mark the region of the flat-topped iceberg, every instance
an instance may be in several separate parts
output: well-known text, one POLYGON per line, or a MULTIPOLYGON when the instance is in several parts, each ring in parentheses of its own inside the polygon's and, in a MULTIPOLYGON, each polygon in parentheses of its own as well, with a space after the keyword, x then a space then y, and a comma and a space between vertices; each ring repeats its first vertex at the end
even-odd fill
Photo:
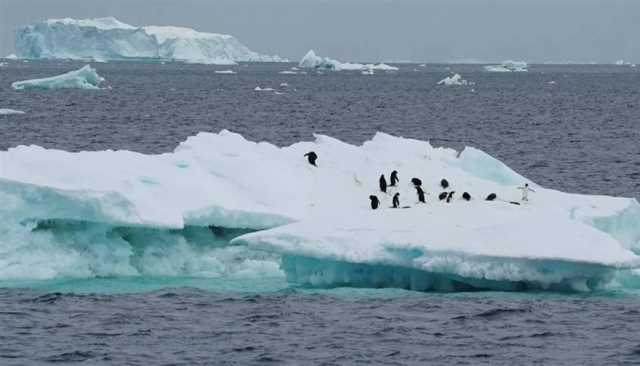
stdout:
POLYGON ((345 63, 326 57, 317 56, 314 50, 309 50, 299 63, 299 67, 303 68, 321 70, 325 70, 340 71, 344 70, 355 71, 367 71, 372 72, 373 70, 380 71, 397 71, 398 67, 391 66, 383 63, 375 64, 345 63))
POLYGON ((454 74, 454 75, 447 77, 446 78, 441 80, 437 83, 438 85, 455 86, 464 86, 472 84, 465 80, 465 78, 464 80, 460 74, 454 74))
POLYGON ((99 89, 99 85, 106 79, 97 74, 96 70, 89 65, 87 65, 77 70, 71 71, 64 74, 46 78, 28 80, 24 81, 19 81, 12 83, 12 88, 16 90, 37 89, 65 89, 69 88, 84 89, 99 89))
POLYGON ((33 252, 48 253, 47 260, 40 260, 40 276, 56 276, 78 266, 75 276, 159 273, 165 260, 193 275, 228 260, 238 264, 238 259, 279 262, 289 281, 310 286, 352 286, 397 287, 421 290, 497 289, 504 290, 535 289, 588 290, 607 285, 617 271, 640 266, 640 206, 635 199, 562 193, 535 185, 529 202, 521 202, 518 186, 529 181, 486 153, 469 147, 460 152, 432 146, 427 142, 379 134, 359 147, 319 134, 314 141, 280 147, 264 142, 255 143, 225 130, 218 134, 202 133, 187 139, 171 153, 148 155, 126 151, 68 152, 23 145, 0 153, 0 236, 0 277, 27 275, 34 266, 33 252), (379 192, 378 177, 397 169, 401 181, 386 194, 379 192), (438 201, 440 178, 446 178, 455 194, 451 203, 438 201), (418 176, 427 195, 426 204, 419 203, 410 179, 418 176), (312 150, 318 155, 317 166, 311 166, 303 155, 312 150), (369 195, 378 196, 382 204, 376 211, 370 208, 369 195), (401 209, 389 208, 394 193, 400 193, 401 209), (218 249, 207 252, 203 263, 199 252, 212 245, 218 249), (490 192, 498 195, 495 201, 483 200, 490 192), (469 202, 460 198, 464 191, 472 195, 469 202), (231 254, 220 248, 235 248, 231 254), (181 254, 191 259, 180 262, 181 254))
POLYGON ((199 32, 189 28, 168 26, 153 26, 137 27, 122 22, 112 17, 91 19, 52 19, 18 28, 16 36, 16 51, 18 58, 31 59, 89 59, 102 61, 146 59, 155 60, 183 61, 193 63, 218 64, 232 64, 243 61, 260 62, 272 62, 287 61, 277 56, 270 56, 259 54, 250 50, 233 36, 221 34, 199 32))
POLYGON ((484 66, 484 70, 491 72, 528 72, 528 67, 527 63, 523 61, 518 61, 508 60, 503 62, 499 65, 490 65, 484 66))

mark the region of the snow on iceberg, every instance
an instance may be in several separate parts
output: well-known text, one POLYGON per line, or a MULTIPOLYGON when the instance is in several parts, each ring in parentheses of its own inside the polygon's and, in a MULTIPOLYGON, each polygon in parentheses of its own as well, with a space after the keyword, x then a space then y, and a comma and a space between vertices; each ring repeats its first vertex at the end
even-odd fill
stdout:
POLYGON ((137 27, 122 22, 112 17, 91 19, 52 19, 21 27, 17 30, 16 41, 17 57, 27 59, 87 59, 108 61, 113 60, 126 60, 145 59, 179 61, 209 64, 233 64, 240 61, 271 62, 287 61, 277 56, 262 55, 250 50, 235 38, 229 35, 199 32, 189 28, 166 26, 155 26, 137 27))
POLYGON ((6 115, 21 114, 25 114, 25 112, 20 110, 16 110, 7 108, 0 108, 0 115, 6 115))
POLYGON ((104 78, 97 74, 96 70, 89 65, 87 65, 77 70, 71 71, 64 74, 46 78, 29 80, 23 81, 19 81, 12 83, 12 88, 16 90, 37 89, 59 89, 66 88, 89 89, 99 89, 99 84, 105 80, 104 78))
POLYGON ((451 85, 460 86, 473 85, 473 83, 469 83, 467 80, 463 79, 461 75, 459 74, 455 74, 453 75, 441 80, 436 84, 440 85, 453 86, 451 85))
POLYGON ((484 66, 484 70, 491 72, 528 72, 528 67, 527 63, 523 61, 518 61, 508 60, 503 62, 499 65, 490 65, 484 66))
POLYGON ((513 290, 534 288, 588 290, 606 285, 620 269, 638 268, 640 248, 640 206, 635 199, 569 194, 537 186, 528 204, 515 205, 508 202, 520 200, 516 186, 528 180, 477 148, 467 148, 460 153, 450 149, 433 147, 427 142, 379 134, 359 147, 319 134, 314 142, 302 142, 281 148, 265 142, 254 143, 226 130, 218 134, 202 133, 187 139, 171 153, 147 155, 126 151, 68 152, 23 145, 0 153, 0 237, 0 278, 24 276, 35 262, 34 251, 53 258, 38 275, 45 278, 71 272, 75 276, 144 273, 173 273, 185 268, 190 273, 200 273, 231 258, 242 257, 270 268, 269 260, 278 261, 290 282, 322 287, 345 286, 398 287, 422 290, 496 289, 513 290), (398 169, 401 183, 389 192, 399 192, 403 209, 390 209, 390 195, 380 194, 377 185, 379 175, 398 169), (456 193, 469 192, 473 198, 469 202, 456 198, 450 204, 438 202, 439 180, 446 176, 456 193), (427 195, 427 204, 419 204, 409 179, 420 176, 427 195), (381 198, 381 209, 371 211, 368 198, 372 193, 381 198), (318 154, 317 168, 308 164, 303 155, 312 150, 318 154), (482 198, 495 192, 500 200, 489 202, 482 198), (96 245, 81 251, 73 249, 88 242, 96 245), (199 254, 203 247, 208 248, 205 261, 199 254), (71 244, 60 246, 62 238, 71 244))
POLYGON ((392 66, 383 63, 375 64, 345 63, 326 57, 317 56, 314 50, 309 50, 301 60, 298 67, 304 68, 321 70, 346 71, 368 71, 372 72, 372 70, 383 71, 395 71, 400 70, 396 67, 392 66))
POLYGON ((214 73, 217 74, 236 74, 238 73, 234 71, 229 69, 230 70, 215 70, 214 73))

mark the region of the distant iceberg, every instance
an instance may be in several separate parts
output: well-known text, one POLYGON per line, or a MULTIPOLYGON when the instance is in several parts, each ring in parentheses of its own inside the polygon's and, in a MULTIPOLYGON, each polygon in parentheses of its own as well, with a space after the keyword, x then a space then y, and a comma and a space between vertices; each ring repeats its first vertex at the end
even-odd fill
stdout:
POLYGON ((89 65, 87 65, 77 70, 68 72, 64 74, 47 78, 19 81, 12 83, 12 88, 16 90, 37 89, 61 89, 66 88, 89 89, 99 89, 99 85, 106 79, 97 74, 96 70, 89 65))
POLYGON ((16 110, 7 108, 0 108, 0 115, 6 115, 21 114, 25 114, 25 112, 20 110, 16 110))
POLYGON ((623 66, 636 67, 636 64, 629 62, 628 62, 624 60, 619 60, 615 62, 615 65, 619 66, 623 66))
POLYGON ((151 273, 192 275, 222 262, 237 263, 240 250, 275 258, 290 282, 315 287, 396 287, 418 290, 558 290, 587 291, 608 285, 618 271, 640 267, 640 206, 635 199, 565 193, 535 185, 529 203, 511 204, 521 200, 517 186, 529 181, 497 159, 470 146, 461 151, 434 147, 427 142, 379 133, 358 147, 324 135, 285 147, 250 141, 237 134, 222 130, 219 134, 201 133, 182 142, 173 152, 153 156, 127 151, 68 152, 24 145, 0 152, 0 234, 0 279, 132 275, 151 273), (378 176, 398 169, 400 182, 392 191, 400 193, 402 209, 390 209, 390 196, 378 192, 378 176), (192 241, 197 248, 229 246, 234 251, 223 257, 212 251, 204 263, 197 260, 199 251, 188 248, 192 241), (440 177, 446 177, 457 194, 451 204, 438 201, 440 177), (418 203, 415 189, 410 184, 411 177, 422 177, 427 203, 418 203), (316 167, 310 166, 303 155, 312 150, 320 156, 316 167), (368 198, 375 193, 381 200, 380 209, 370 210, 368 198), (498 200, 489 202, 484 199, 488 193, 497 193, 498 200), (464 191, 471 193, 470 202, 458 197, 464 191), (213 232, 228 240, 209 241, 213 232))
POLYGON ((526 62, 522 61, 518 61, 506 60, 502 64, 498 65, 490 65, 484 66, 484 70, 491 72, 528 72, 528 66, 526 62))
POLYGON ((444 79, 439 81, 437 84, 440 85, 453 86, 451 85, 460 86, 473 85, 473 83, 469 83, 467 80, 463 79, 461 75, 459 74, 454 74, 453 76, 447 77, 444 79))
POLYGON ((250 50, 235 38, 229 35, 199 32, 189 28, 166 26, 153 26, 137 27, 122 22, 112 17, 91 19, 52 19, 18 28, 16 36, 16 49, 18 58, 29 59, 71 59, 109 61, 114 60, 153 60, 182 61, 192 63, 215 64, 233 64, 244 61, 257 62, 274 62, 287 61, 277 56, 270 56, 259 54, 250 50))
POLYGON ((392 66, 383 63, 375 64, 345 63, 326 57, 317 56, 314 50, 309 50, 301 60, 298 66, 302 68, 321 70, 325 70, 340 71, 344 70, 353 71, 365 71, 370 72, 371 70, 382 71, 395 71, 400 70, 396 67, 392 66))
POLYGON ((214 73, 217 74, 236 74, 238 73, 234 71, 229 69, 230 70, 215 70, 214 73))

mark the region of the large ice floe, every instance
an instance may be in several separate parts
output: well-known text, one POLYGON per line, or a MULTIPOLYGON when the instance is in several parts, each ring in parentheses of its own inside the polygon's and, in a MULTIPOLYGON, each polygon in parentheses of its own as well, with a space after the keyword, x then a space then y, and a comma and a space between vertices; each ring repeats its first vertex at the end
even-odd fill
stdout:
POLYGON ((503 62, 499 65, 490 65, 484 66, 484 70, 491 72, 528 72, 528 67, 527 63, 523 61, 518 61, 508 60, 503 62))
POLYGON ((260 62, 277 62, 286 60, 276 56, 263 55, 250 50, 231 35, 199 32, 189 28, 169 26, 151 26, 137 27, 122 22, 112 17, 91 19, 52 19, 18 28, 16 35, 16 51, 18 58, 31 59, 89 59, 101 61, 118 60, 134 60, 138 59, 178 61, 209 64, 232 64, 243 61, 260 62))
POLYGON ((314 50, 309 50, 299 63, 299 67, 303 68, 320 70, 347 71, 365 71, 369 72, 378 71, 395 71, 400 70, 396 67, 392 66, 383 63, 375 64, 345 63, 326 57, 317 56, 314 50))
POLYGON ((100 89, 99 85, 106 80, 98 74, 95 69, 88 65, 85 66, 79 69, 55 76, 46 78, 19 81, 12 83, 12 88, 16 90, 39 89, 66 89, 70 88, 83 89, 100 89))
POLYGON ((329 287, 340 286, 381 287, 447 291, 481 289, 512 290, 540 289, 588 291, 608 285, 616 273, 640 266, 640 206, 636 199, 570 194, 540 187, 480 150, 468 147, 461 152, 432 146, 427 142, 379 133, 359 147, 319 134, 314 141, 280 147, 264 142, 253 142, 225 130, 217 134, 201 133, 182 142, 172 153, 148 155, 127 151, 68 152, 21 145, 0 154, 0 279, 160 274, 208 275, 212 273, 262 273, 283 270, 289 282, 305 286, 329 287), (397 169, 400 181, 385 194, 378 190, 378 177, 397 169), (456 194, 450 204, 438 200, 441 178, 447 178, 456 194), (520 194, 517 186, 527 182, 534 186, 529 202, 518 205, 520 194), (412 177, 419 177, 427 194, 426 204, 418 203, 412 177), (311 166, 303 155, 311 150, 318 154, 317 166, 311 166), (377 195, 382 203, 379 209, 371 210, 368 195, 377 195), (392 194, 400 193, 401 208, 390 208, 392 194), (459 198, 463 191, 471 194, 470 202, 459 198), (483 200, 490 192, 498 195, 495 201, 483 200))

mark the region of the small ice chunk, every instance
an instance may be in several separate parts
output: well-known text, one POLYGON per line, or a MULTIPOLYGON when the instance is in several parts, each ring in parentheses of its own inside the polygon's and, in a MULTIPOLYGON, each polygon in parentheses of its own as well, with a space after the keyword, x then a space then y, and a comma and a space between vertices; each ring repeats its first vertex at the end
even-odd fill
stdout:
POLYGON ((456 73, 454 75, 441 80, 437 83, 439 85, 454 86, 461 86, 472 85, 472 83, 470 83, 466 80, 461 77, 461 75, 456 73))
POLYGON ((104 78, 97 74, 96 70, 89 65, 86 65, 80 69, 68 72, 64 74, 46 78, 21 81, 12 83, 12 88, 16 90, 37 89, 57 89, 66 88, 89 89, 99 89, 99 84, 105 80, 104 78))
POLYGON ((16 110, 7 108, 0 108, 0 115, 6 115, 21 114, 25 114, 25 112, 20 110, 16 110))

